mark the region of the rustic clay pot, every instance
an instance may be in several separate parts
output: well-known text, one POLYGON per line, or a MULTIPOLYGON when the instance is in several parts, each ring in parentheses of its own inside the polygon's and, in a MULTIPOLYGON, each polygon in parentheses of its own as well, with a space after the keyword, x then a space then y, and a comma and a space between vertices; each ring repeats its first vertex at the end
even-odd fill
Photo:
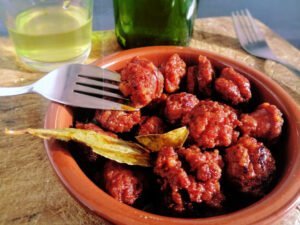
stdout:
MULTIPOLYGON (((185 47, 150 47, 128 50, 117 53, 95 62, 95 64, 113 70, 119 70, 129 61, 135 56, 140 56, 148 58, 157 65, 166 60, 172 53, 177 53, 187 61, 191 61, 196 63, 197 57, 200 53, 210 58, 216 66, 221 65, 226 65, 234 67, 248 77, 256 91, 258 92, 262 100, 267 101, 278 106, 284 115, 285 123, 285 139, 284 143, 285 147, 279 150, 284 152, 281 163, 282 169, 278 183, 269 194, 257 202, 243 209, 232 213, 214 217, 199 219, 186 219, 160 216, 142 211, 121 203, 115 200, 95 185, 81 170, 67 149, 54 140, 45 141, 46 149, 50 160, 58 176, 70 194, 83 205, 100 216, 116 224, 124 224, 131 225, 140 224, 163 225, 194 225, 247 224, 271 224, 285 214, 299 202, 300 188, 300 114, 298 105, 292 99, 279 85, 262 73, 234 60, 202 50, 193 49, 185 47)), ((72 109, 56 103, 51 103, 48 110, 45 121, 45 128, 58 128, 69 127, 72 123, 72 109)))

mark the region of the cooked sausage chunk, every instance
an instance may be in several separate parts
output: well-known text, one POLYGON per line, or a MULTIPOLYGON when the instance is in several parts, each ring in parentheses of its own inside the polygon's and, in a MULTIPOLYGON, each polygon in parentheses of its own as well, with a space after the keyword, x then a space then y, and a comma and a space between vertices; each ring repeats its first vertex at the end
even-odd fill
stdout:
POLYGON ((190 132, 190 136, 197 146, 205 148, 213 148, 217 146, 228 146, 236 139, 238 135, 237 131, 234 130, 239 123, 236 112, 230 107, 224 104, 217 102, 209 100, 201 100, 183 119, 183 124, 187 124, 190 132))
POLYGON ((209 205, 213 207, 221 207, 221 203, 224 199, 223 193, 221 193, 219 180, 221 179, 222 169, 224 165, 222 158, 217 149, 212 152, 202 152, 197 146, 192 146, 188 148, 181 148, 177 151, 179 156, 189 165, 190 169, 190 173, 196 174, 193 176, 189 176, 191 183, 188 189, 189 196, 192 202, 196 202, 199 203, 204 202, 209 205))
POLYGON ((182 163, 178 158, 177 154, 172 147, 165 147, 159 151, 155 164, 154 171, 155 175, 156 174, 160 177, 159 182, 161 185, 161 191, 166 192, 167 196, 167 201, 168 207, 177 211, 184 211, 185 207, 184 206, 184 202, 181 196, 180 191, 182 189, 187 189, 191 183, 189 179, 187 174, 182 167, 182 163))
POLYGON ((233 105, 236 105, 240 103, 247 102, 251 97, 252 96, 250 88, 250 83, 248 79, 236 71, 232 68, 224 68, 221 73, 220 77, 216 79, 215 84, 215 88, 218 93, 226 100, 230 101, 233 105))
POLYGON ((100 110, 99 110, 97 110, 95 115, 95 119, 100 123, 102 127, 110 131, 118 133, 129 132, 133 127, 135 125, 139 123, 141 119, 141 116, 140 111, 129 112, 123 111, 100 110))
POLYGON ((225 161, 226 163, 226 172, 229 181, 233 183, 242 192, 243 192, 259 196, 264 193, 264 188, 269 184, 272 179, 272 176, 275 170, 275 161, 270 152, 263 144, 264 143, 259 142, 254 138, 246 136, 242 136, 236 144, 226 149, 225 161))
POLYGON ((241 114, 241 124, 240 128, 243 134, 255 137, 260 138, 271 140, 278 137, 281 133, 284 120, 283 120, 281 111, 274 105, 267 103, 260 104, 257 109, 253 112, 249 114, 241 114))
POLYGON ((166 130, 166 126, 164 122, 159 117, 155 116, 150 116, 152 117, 147 117, 143 118, 139 128, 138 135, 158 134, 161 134, 165 132, 166 130))
POLYGON ((210 61, 207 57, 200 55, 199 54, 198 61, 198 77, 197 75, 198 87, 199 91, 207 96, 210 96, 211 94, 211 85, 214 75, 214 71, 210 61))
POLYGON ((215 152, 210 152, 206 151, 202 152, 199 148, 195 146, 192 146, 188 148, 181 148, 177 150, 179 156, 183 157, 188 164, 189 164, 191 172, 195 172, 196 179, 200 181, 205 182, 211 180, 219 180, 221 177, 221 168, 223 167, 223 163, 222 158, 219 154, 218 150, 213 151, 215 152))
POLYGON ((224 165, 221 157, 217 151, 211 153, 209 152, 201 152, 199 148, 194 146, 189 148, 180 148, 177 152, 171 147, 165 147, 159 151, 157 159, 155 163, 154 171, 159 177, 159 181, 161 184, 161 191, 166 194, 166 200, 169 208, 179 212, 185 211, 189 207, 191 207, 191 203, 205 203, 213 207, 220 207, 224 197, 220 190, 219 180, 221 176, 221 167, 224 165), (178 155, 184 159, 191 169, 186 171, 183 167, 178 155), (182 195, 182 191, 184 191, 188 194, 187 198, 182 195), (192 175, 196 172, 196 176, 192 175))
POLYGON ((172 93, 179 89, 180 82, 182 78, 186 73, 186 65, 184 61, 182 60, 178 54, 173 54, 168 60, 166 63, 161 66, 160 70, 164 76, 164 87, 166 92, 168 93, 172 93))
POLYGON ((188 68, 187 77, 187 91, 190 93, 198 94, 205 96, 211 96, 212 92, 211 88, 214 75, 214 71, 210 61, 205 56, 199 55, 198 60, 198 64, 197 66, 193 66, 188 68))
POLYGON ((119 201, 126 204, 131 205, 138 199, 141 194, 143 190, 143 183, 139 175, 134 172, 129 166, 122 164, 110 160, 105 163, 103 173, 105 190, 114 198, 119 201))
POLYGON ((163 91, 164 80, 163 76, 157 68, 152 62, 148 60, 143 58, 135 57, 132 61, 125 66, 121 71, 121 77, 120 90, 127 98, 129 95, 133 106, 140 108, 146 105, 152 101, 152 100, 160 97, 163 91))
POLYGON ((165 116, 168 120, 169 122, 173 124, 181 121, 182 118, 196 106, 199 102, 199 101, 195 95, 184 92, 180 92, 182 93, 173 94, 167 97, 166 104, 164 112, 165 116))

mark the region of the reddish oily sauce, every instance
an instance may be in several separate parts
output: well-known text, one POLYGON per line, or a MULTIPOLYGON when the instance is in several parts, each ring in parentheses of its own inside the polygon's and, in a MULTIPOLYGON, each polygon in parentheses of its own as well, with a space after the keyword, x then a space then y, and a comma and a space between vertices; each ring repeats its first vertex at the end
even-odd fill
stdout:
POLYGON ((185 125, 189 131, 189 136, 183 147, 177 149, 170 146, 163 147, 159 152, 151 153, 153 167, 147 168, 122 164, 104 158, 95 154, 85 146, 72 143, 70 147, 72 154, 82 169, 92 181, 118 201, 136 208, 157 214, 180 217, 197 218, 213 216, 235 211, 250 205, 270 192, 276 183, 280 173, 280 152, 282 132, 284 122, 282 113, 276 106, 266 102, 260 102, 259 95, 246 77, 233 68, 218 65, 201 54, 196 61, 186 61, 177 54, 175 54, 160 65, 155 65, 146 58, 135 57, 120 71, 121 77, 120 90, 123 95, 130 98, 132 106, 141 108, 136 112, 78 109, 74 110, 74 127, 92 130, 126 140, 135 141, 134 136, 149 134, 160 134, 185 125))

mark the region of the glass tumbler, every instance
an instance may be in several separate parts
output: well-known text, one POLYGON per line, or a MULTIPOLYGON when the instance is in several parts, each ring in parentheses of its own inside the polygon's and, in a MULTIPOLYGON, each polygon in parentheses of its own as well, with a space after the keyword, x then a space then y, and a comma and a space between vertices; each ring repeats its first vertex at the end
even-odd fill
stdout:
POLYGON ((192 34, 194 19, 196 18, 199 0, 121 0, 114 0, 115 31, 118 41, 122 47, 129 48, 152 45, 187 45, 192 34))
POLYGON ((81 63, 88 57, 91 47, 92 16, 93 8, 93 0, 2 0, 6 14, 5 21, 9 34, 14 44, 17 54, 21 60, 30 67, 39 71, 47 72, 67 63, 81 63))

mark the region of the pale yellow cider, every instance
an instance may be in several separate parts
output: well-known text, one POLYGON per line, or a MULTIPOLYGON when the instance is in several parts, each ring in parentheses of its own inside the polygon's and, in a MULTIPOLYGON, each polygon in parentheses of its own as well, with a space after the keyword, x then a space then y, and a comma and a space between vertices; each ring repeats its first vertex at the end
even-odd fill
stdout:
POLYGON ((45 8, 35 8, 20 13, 15 20, 15 26, 9 29, 10 35, 14 42, 17 53, 21 56, 31 60, 43 62, 51 62, 66 61, 77 57, 81 55, 90 48, 91 32, 91 19, 88 14, 87 10, 76 6, 71 6, 66 9, 56 6, 50 6, 45 8))

